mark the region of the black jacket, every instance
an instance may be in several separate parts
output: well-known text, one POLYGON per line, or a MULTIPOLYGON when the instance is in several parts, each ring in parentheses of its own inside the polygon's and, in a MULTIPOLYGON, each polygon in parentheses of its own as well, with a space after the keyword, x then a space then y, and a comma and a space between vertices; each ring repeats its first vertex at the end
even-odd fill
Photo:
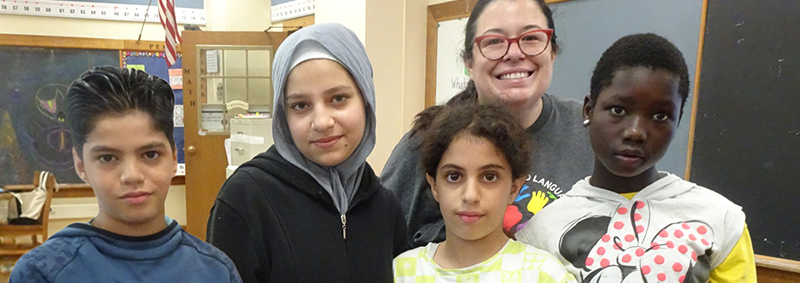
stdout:
POLYGON ((221 188, 208 221, 207 241, 225 252, 234 262, 244 282, 393 282, 392 259, 407 249, 405 222, 396 197, 381 185, 373 170, 367 165, 362 180, 346 214, 346 228, 329 194, 308 174, 281 157, 273 145, 267 152, 260 154, 250 161, 240 166, 221 188))

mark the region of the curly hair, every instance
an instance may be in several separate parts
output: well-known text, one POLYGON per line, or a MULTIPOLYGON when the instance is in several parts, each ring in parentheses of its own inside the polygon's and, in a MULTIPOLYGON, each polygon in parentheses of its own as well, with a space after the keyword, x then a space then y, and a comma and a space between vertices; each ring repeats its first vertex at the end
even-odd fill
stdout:
POLYGON ((442 157, 451 144, 459 135, 466 134, 485 139, 492 143, 497 150, 502 153, 511 168, 512 175, 515 179, 526 175, 530 170, 530 163, 532 144, 530 135, 521 127, 513 116, 502 106, 491 104, 481 104, 473 103, 445 108, 438 114, 425 131, 420 146, 423 166, 426 173, 435 178, 438 166, 442 157))
POLYGON ((688 96, 689 88, 689 78, 687 66, 683 56, 679 49, 665 38, 651 33, 629 35, 621 38, 612 44, 602 55, 595 68, 591 79, 590 96, 592 103, 596 102, 599 94, 602 90, 611 85, 615 73, 622 69, 636 67, 644 67, 666 71, 679 78, 679 92, 681 99, 680 118, 683 113, 683 107, 688 96))

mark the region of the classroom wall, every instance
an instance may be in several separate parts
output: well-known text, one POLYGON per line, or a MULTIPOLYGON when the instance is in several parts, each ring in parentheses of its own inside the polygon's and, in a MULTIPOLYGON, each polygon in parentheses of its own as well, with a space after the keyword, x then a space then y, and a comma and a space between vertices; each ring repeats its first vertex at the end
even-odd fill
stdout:
MULTIPOLYGON (((365 20, 366 10, 366 0, 317 0, 315 3, 315 23, 328 23, 333 22, 340 23, 346 26, 354 32, 363 43, 365 39, 366 22, 365 20)), ((387 15, 390 19, 392 15, 387 15)))
MULTIPOLYGON (((99 38, 110 39, 137 39, 141 29, 142 33, 141 40, 150 40, 159 41, 164 40, 164 31, 159 22, 145 24, 142 30, 142 22, 134 22, 65 18, 1 14, 0 19, 0 33, 34 35, 99 38)), ((204 30, 217 31, 259 31, 268 28, 271 23, 270 16, 270 0, 204 0, 204 5, 207 15, 207 24, 200 28, 204 30)), ((150 9, 157 9, 157 0, 150 9)), ((183 30, 183 24, 179 28, 183 30)))
POLYGON ((424 97, 425 39, 426 41, 425 27, 427 19, 427 0, 379 1, 347 0, 347 5, 342 4, 339 0, 316 0, 315 23, 332 22, 339 22, 351 29, 363 40, 374 71, 374 81, 376 89, 377 138, 376 145, 367 161, 379 175, 391 152, 404 133, 409 130, 414 116, 424 108, 424 97), (363 28, 363 37, 359 33, 363 28), (352 13, 363 10, 363 13, 352 13), (354 6, 363 5, 363 8, 354 6))
MULTIPOLYGON (((373 65, 377 95, 377 144, 368 160, 376 172, 380 173, 392 150, 404 133, 410 129, 413 118, 424 107, 425 30, 428 0, 381 1, 347 0, 350 5, 361 5, 361 8, 348 9, 338 0, 317 0, 316 22, 342 22, 357 33, 364 40, 367 51, 373 65), (362 12, 349 14, 349 10, 362 12)), ((142 23, 64 18, 56 18, 10 15, 1 15, 0 20, 0 33, 118 39, 137 39, 142 23)), ((205 30, 228 31, 259 31, 269 27, 269 1, 255 0, 206 0, 207 25, 201 28, 205 30)), ((167 202, 168 215, 185 224, 185 186, 173 186, 171 195, 167 202)), ((163 31, 159 23, 146 23, 142 35, 142 40, 163 40, 163 31)), ((56 231, 70 222, 83 221, 86 217, 69 220, 55 220, 50 231, 56 231)), ((82 204, 94 204, 93 200, 84 200, 82 204)), ((90 214, 87 210, 82 215, 90 214)))
MULTIPOLYGON (((42 17, 19 15, 0 14, 0 33, 30 35, 75 37, 134 40, 138 38, 142 22, 129 22, 68 18, 42 17)), ((270 27, 270 0, 205 0, 204 4, 207 15, 207 26, 200 26, 202 30, 217 31, 221 30, 234 31, 260 31, 270 27)), ((92 198, 80 198, 76 199, 53 199, 53 213, 49 229, 50 234, 54 233, 71 223, 79 221, 87 221, 97 213, 97 202, 92 198)), ((166 203, 166 214, 183 225, 186 225, 186 207, 185 186, 171 186, 166 203)), ((164 31, 159 23, 146 23, 142 32, 141 40, 164 41, 164 31)))

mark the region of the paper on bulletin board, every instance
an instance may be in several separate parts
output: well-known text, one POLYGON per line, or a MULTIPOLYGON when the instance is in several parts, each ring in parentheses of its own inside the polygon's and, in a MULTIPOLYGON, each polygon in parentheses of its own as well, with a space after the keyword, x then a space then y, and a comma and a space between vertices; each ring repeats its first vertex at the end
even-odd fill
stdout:
POLYGON ((464 47, 464 32, 466 25, 466 18, 438 22, 437 42, 436 83, 436 105, 442 104, 461 91, 465 89, 470 79, 465 65, 460 55, 464 47))
POLYGON ((224 117, 224 113, 221 111, 211 111, 203 110, 201 113, 201 129, 213 132, 221 132, 225 130, 225 124, 223 123, 224 117))
MULTIPOLYGON (((171 83, 174 72, 172 69, 182 70, 182 57, 179 53, 177 61, 172 67, 167 67, 164 52, 150 52, 128 51, 122 51, 122 62, 124 68, 132 68, 146 71, 148 74, 156 76, 166 81, 171 83)), ((173 91, 175 99, 173 136, 177 152, 178 166, 178 175, 183 175, 185 171, 185 154, 183 149, 185 144, 184 136, 183 111, 183 89, 173 87, 173 91)))
POLYGON ((183 84, 182 69, 170 69, 168 70, 169 74, 169 80, 170 86, 174 89, 181 89, 183 88, 183 84))
POLYGON ((209 50, 207 51, 206 52, 206 72, 210 74, 211 73, 215 73, 219 72, 219 67, 218 62, 219 54, 218 50, 209 50))
POLYGON ((127 68, 138 70, 144 71, 146 72, 144 64, 127 64, 127 68))

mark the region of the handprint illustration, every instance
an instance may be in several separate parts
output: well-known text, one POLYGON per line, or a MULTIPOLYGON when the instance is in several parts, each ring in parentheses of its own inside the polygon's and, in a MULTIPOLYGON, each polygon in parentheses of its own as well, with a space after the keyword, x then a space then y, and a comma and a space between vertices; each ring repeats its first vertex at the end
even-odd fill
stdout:
POLYGON ((531 216, 537 213, 550 202, 558 198, 552 193, 548 191, 543 191, 531 190, 531 188, 528 184, 524 184, 518 194, 514 201, 514 203, 508 206, 504 218, 503 226, 504 232, 509 235, 512 235, 523 228, 527 223, 531 216))
POLYGON ((538 213, 549 201, 550 200, 546 193, 542 191, 536 191, 532 196, 527 206, 528 211, 529 211, 534 214, 538 213))
POLYGON ((628 206, 619 206, 611 217, 603 216, 588 217, 576 222, 562 237, 559 247, 560 253, 576 267, 581 269, 581 282, 706 282, 709 272, 709 257, 711 253, 713 232, 707 223, 699 221, 685 221, 669 224, 660 229, 650 229, 651 218, 649 205, 642 201, 637 201, 628 206))

